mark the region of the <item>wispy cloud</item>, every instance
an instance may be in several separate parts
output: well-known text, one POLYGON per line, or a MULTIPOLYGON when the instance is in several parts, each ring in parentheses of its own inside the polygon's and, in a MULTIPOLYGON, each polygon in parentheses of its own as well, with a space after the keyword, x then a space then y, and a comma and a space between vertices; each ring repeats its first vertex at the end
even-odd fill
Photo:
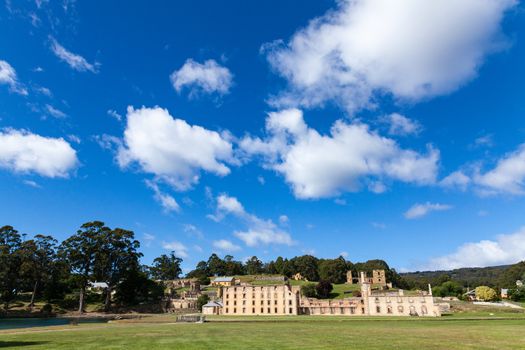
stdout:
POLYGON ((247 212, 237 198, 228 196, 227 194, 222 194, 217 197, 217 210, 216 214, 207 216, 216 221, 220 221, 225 215, 230 214, 240 218, 248 228, 243 231, 235 231, 234 235, 245 243, 247 246, 254 247, 261 245, 277 244, 284 245, 293 245, 294 243, 289 233, 285 232, 270 220, 265 220, 247 212))
POLYGON ((15 70, 7 61, 0 60, 0 85, 4 84, 8 85, 10 91, 22 95, 28 95, 28 92, 24 85, 19 81, 15 70))
POLYGON ((162 247, 167 250, 169 250, 174 252, 176 256, 183 258, 187 258, 189 256, 188 252, 188 248, 182 243, 177 241, 174 241, 170 242, 162 242, 162 247))
POLYGON ((452 206, 443 204, 426 202, 427 203, 419 204, 419 203, 414 205, 410 208, 404 213, 405 218, 410 219, 415 219, 420 218, 425 216, 429 213, 435 211, 444 211, 452 209, 452 206))
POLYGON ((46 104, 45 106, 45 110, 47 113, 49 115, 53 117, 58 119, 62 119, 67 117, 67 114, 60 110, 56 108, 49 104, 46 104))
POLYGON ((107 114, 112 117, 118 121, 120 121, 122 120, 122 116, 114 110, 110 109, 108 111, 107 109, 107 114))
POLYGON ((73 69, 77 71, 82 72, 89 71, 93 73, 98 73, 99 71, 100 63, 96 62, 94 63, 90 63, 83 57, 68 50, 63 46, 54 38, 50 36, 51 48, 52 52, 61 60, 65 62, 73 69))
POLYGON ((159 187, 156 182, 149 180, 144 181, 148 187, 153 190, 154 194, 154 199, 162 206, 163 210, 167 213, 174 212, 180 212, 180 207, 176 200, 170 195, 161 191, 159 187))
POLYGON ((36 182, 32 180, 24 180, 23 183, 28 186, 35 188, 41 188, 41 186, 36 182))
POLYGON ((241 246, 236 245, 230 241, 225 239, 221 239, 213 242, 213 247, 223 252, 233 252, 241 250, 241 246))
POLYGON ((190 224, 184 224, 183 228, 186 233, 191 236, 195 237, 199 239, 203 239, 204 237, 203 233, 194 225, 190 224))

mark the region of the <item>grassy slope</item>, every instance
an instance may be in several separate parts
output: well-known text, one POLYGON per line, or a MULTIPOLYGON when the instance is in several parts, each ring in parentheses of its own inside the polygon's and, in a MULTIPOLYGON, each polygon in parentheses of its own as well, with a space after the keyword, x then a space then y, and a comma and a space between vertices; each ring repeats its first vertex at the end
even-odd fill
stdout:
POLYGON ((418 349, 518 349, 525 344, 525 319, 511 320, 492 320, 422 319, 353 319, 333 317, 321 318, 296 317, 274 322, 270 319, 253 322, 212 322, 204 324, 174 324, 132 323, 98 324, 10 331, 0 332, 0 348, 8 348, 12 346, 21 346, 25 349, 158 349, 277 349, 403 349, 407 350, 418 349))

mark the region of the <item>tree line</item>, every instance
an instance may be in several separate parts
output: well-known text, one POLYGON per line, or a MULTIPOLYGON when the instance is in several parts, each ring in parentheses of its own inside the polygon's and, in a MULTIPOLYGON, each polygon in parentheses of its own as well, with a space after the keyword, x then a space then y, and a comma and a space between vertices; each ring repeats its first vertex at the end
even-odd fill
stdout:
POLYGON ((243 262, 235 260, 233 256, 227 254, 224 258, 220 258, 217 254, 212 254, 207 261, 201 261, 197 263, 196 268, 188 273, 186 276, 201 279, 204 281, 210 276, 229 276, 242 275, 275 274, 290 277, 299 272, 303 278, 309 281, 328 281, 335 284, 345 283, 347 279, 347 272, 352 271, 355 277, 359 271, 370 273, 375 269, 385 270, 387 280, 392 282, 396 286, 402 288, 406 287, 406 283, 394 269, 390 268, 386 262, 382 260, 370 260, 363 263, 352 263, 341 256, 334 259, 322 259, 309 255, 296 256, 290 259, 279 257, 266 263, 254 256, 243 262))
POLYGON ((120 228, 112 229, 99 220, 83 224, 77 232, 59 244, 56 239, 48 235, 37 235, 30 239, 25 240, 21 234, 11 226, 0 227, 0 298, 5 312, 20 293, 31 293, 29 305, 31 310, 38 298, 49 303, 63 299, 70 293, 78 294, 78 311, 82 313, 85 309, 86 292, 92 281, 104 281, 107 285, 104 291, 104 310, 109 311, 114 303, 121 305, 135 305, 139 303, 158 301, 163 295, 164 287, 154 280, 158 277, 167 277, 178 278, 181 272, 180 267, 181 260, 173 255, 163 255, 155 259, 152 266, 141 265, 140 242, 135 239, 133 231, 120 228))
POLYGON ((433 286, 440 286, 448 282, 445 287, 453 285, 460 288, 466 289, 468 288, 473 289, 478 286, 488 286, 497 290, 504 288, 509 288, 511 289, 516 287, 516 280, 525 280, 525 260, 512 265, 486 267, 480 268, 463 268, 446 271, 420 271, 402 274, 403 279, 407 282, 409 288, 420 288, 430 284, 433 286))

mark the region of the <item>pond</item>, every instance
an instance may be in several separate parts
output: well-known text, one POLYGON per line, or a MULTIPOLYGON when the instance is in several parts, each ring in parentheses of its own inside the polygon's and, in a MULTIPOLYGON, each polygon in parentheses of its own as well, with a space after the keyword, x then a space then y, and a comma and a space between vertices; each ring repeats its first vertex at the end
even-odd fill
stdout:
POLYGON ((107 318, 12 318, 0 319, 0 330, 35 327, 54 326, 73 324, 84 323, 106 323, 110 320, 107 318))

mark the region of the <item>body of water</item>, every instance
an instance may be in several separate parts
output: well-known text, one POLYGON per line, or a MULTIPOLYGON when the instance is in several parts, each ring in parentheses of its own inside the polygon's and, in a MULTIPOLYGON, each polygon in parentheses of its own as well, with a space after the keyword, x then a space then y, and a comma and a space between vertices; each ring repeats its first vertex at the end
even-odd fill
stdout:
POLYGON ((73 324, 84 323, 105 323, 109 321, 109 319, 101 318, 46 318, 42 319, 38 318, 14 318, 10 319, 9 318, 5 319, 0 319, 0 330, 36 327, 53 326, 73 324))

